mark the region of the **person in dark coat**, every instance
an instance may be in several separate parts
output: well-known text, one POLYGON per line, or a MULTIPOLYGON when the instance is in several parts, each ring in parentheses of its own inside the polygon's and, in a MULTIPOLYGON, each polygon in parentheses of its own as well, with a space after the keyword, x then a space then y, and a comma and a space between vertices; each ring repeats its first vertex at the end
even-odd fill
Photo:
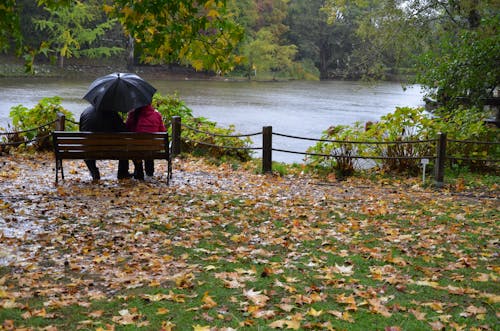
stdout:
MULTIPOLYGON (((118 113, 111 111, 97 111, 94 106, 89 106, 84 110, 80 116, 79 129, 80 131, 103 132, 121 132, 128 131, 126 126, 118 113)), ((128 171, 128 160, 119 160, 117 179, 130 178, 131 176, 128 171)), ((99 170, 96 165, 96 160, 84 160, 89 170, 94 181, 100 180, 100 175, 99 170)))

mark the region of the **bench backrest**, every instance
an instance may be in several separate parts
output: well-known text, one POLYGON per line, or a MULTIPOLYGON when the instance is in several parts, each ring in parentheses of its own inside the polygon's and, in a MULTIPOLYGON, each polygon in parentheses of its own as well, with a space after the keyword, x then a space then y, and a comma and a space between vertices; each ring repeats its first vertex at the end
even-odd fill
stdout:
POLYGON ((148 133, 124 132, 89 132, 53 131, 53 142, 56 159, 97 159, 165 159, 169 160, 169 144, 168 133, 164 132, 148 133))

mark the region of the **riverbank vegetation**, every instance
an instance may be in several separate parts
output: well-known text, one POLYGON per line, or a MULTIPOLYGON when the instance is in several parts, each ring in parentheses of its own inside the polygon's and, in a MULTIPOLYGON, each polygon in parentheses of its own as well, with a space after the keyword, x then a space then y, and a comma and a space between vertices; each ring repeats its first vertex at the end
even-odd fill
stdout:
POLYGON ((24 55, 30 71, 36 71, 36 64, 48 61, 62 65, 70 58, 86 59, 112 56, 114 64, 132 71, 137 64, 180 66, 217 75, 258 79, 405 79, 422 85, 427 91, 427 97, 438 102, 448 112, 463 104, 481 108, 487 98, 494 96, 500 77, 499 61, 500 45, 497 29, 500 19, 499 1, 405 1, 277 0, 255 0, 245 1, 223 0, 209 0, 186 3, 180 0, 155 2, 154 6, 148 2, 137 2, 131 7, 128 1, 116 1, 107 6, 95 1, 40 1, 38 6, 31 1, 8 1, 0 10, 0 50, 24 55))
MULTIPOLYGON (((329 172, 335 169, 336 173, 341 176, 351 175, 355 172, 367 167, 364 159, 355 159, 347 157, 356 155, 368 158, 374 157, 372 166, 377 166, 383 171, 414 176, 422 171, 421 161, 430 155, 434 155, 436 150, 436 139, 439 133, 446 133, 448 139, 455 140, 477 142, 497 142, 497 144, 485 143, 457 144, 450 143, 447 147, 447 154, 461 159, 450 162, 449 166, 466 168, 472 171, 495 172, 499 169, 496 163, 500 158, 500 146, 498 142, 498 127, 485 124, 488 114, 476 109, 460 109, 451 114, 441 117, 432 117, 422 108, 399 107, 393 112, 381 117, 379 121, 372 123, 356 123, 350 126, 335 126, 328 128, 318 142, 307 151, 313 154, 307 157, 306 161, 308 165, 319 171, 329 172), (396 142, 396 144, 378 144, 381 142, 396 142), (379 156, 388 158, 378 160, 379 156), (494 160, 488 163, 487 159, 494 160)), ((434 166, 434 160, 430 160, 430 167, 434 166)))

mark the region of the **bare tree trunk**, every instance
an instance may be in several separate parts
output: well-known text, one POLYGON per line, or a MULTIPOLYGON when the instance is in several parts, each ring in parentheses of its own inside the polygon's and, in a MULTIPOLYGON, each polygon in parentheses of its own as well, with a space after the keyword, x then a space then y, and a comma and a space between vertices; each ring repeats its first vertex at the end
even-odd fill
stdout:
POLYGON ((134 39, 130 34, 128 37, 128 41, 126 47, 127 60, 126 58, 127 65, 127 69, 130 71, 133 70, 134 64, 134 39))

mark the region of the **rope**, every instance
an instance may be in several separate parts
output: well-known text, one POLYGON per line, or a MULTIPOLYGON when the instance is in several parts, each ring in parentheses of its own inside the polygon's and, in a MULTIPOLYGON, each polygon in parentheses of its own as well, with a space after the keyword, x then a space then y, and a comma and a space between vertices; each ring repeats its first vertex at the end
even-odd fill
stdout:
POLYGON ((79 120, 78 122, 70 119, 67 119, 65 120, 76 125, 79 125, 79 120))
POLYGON ((382 144, 407 144, 420 143, 435 142, 438 140, 436 139, 419 140, 397 141, 385 142, 363 141, 351 141, 337 140, 321 139, 309 138, 283 134, 279 133, 274 133, 274 132, 271 134, 278 136, 297 139, 314 141, 323 142, 342 143, 361 144, 375 144, 373 145, 382 144))
POLYGON ((446 156, 446 159, 455 160, 460 160, 465 161, 463 160, 470 161, 480 161, 489 162, 493 162, 495 163, 500 162, 500 159, 484 159, 472 158, 460 157, 446 156))
POLYGON ((500 143, 499 142, 495 142, 477 141, 469 141, 463 140, 447 139, 448 142, 460 143, 473 144, 493 145, 500 145, 500 143))
POLYGON ((260 150, 263 148, 259 147, 241 147, 225 146, 217 145, 209 143, 198 141, 186 138, 183 138, 187 141, 202 145, 204 145, 219 148, 229 149, 246 150, 260 150))
POLYGON ((16 134, 25 133, 37 130, 41 128, 44 128, 49 126, 57 122, 59 120, 54 120, 54 121, 44 124, 38 127, 21 131, 4 132, 0 132, 0 135, 12 135, 16 134))
POLYGON ((253 133, 249 134, 231 135, 216 134, 204 131, 188 126, 184 124, 181 124, 181 126, 183 126, 191 130, 199 133, 203 133, 211 136, 220 137, 232 138, 247 137, 254 136, 262 134, 262 132, 253 133))
POLYGON ((331 157, 338 158, 361 159, 422 159, 426 158, 429 159, 433 159, 437 157, 433 155, 429 156, 397 156, 393 157, 385 156, 369 156, 347 155, 338 155, 326 154, 316 153, 300 152, 273 148, 272 151, 282 152, 296 154, 314 156, 319 156, 333 158, 331 157))
POLYGON ((22 144, 26 144, 28 143, 37 141, 50 137, 50 134, 46 134, 48 135, 38 136, 32 139, 24 141, 13 142, 9 142, 3 143, 5 142, 0 142, 0 145, 5 146, 17 146, 22 144))

